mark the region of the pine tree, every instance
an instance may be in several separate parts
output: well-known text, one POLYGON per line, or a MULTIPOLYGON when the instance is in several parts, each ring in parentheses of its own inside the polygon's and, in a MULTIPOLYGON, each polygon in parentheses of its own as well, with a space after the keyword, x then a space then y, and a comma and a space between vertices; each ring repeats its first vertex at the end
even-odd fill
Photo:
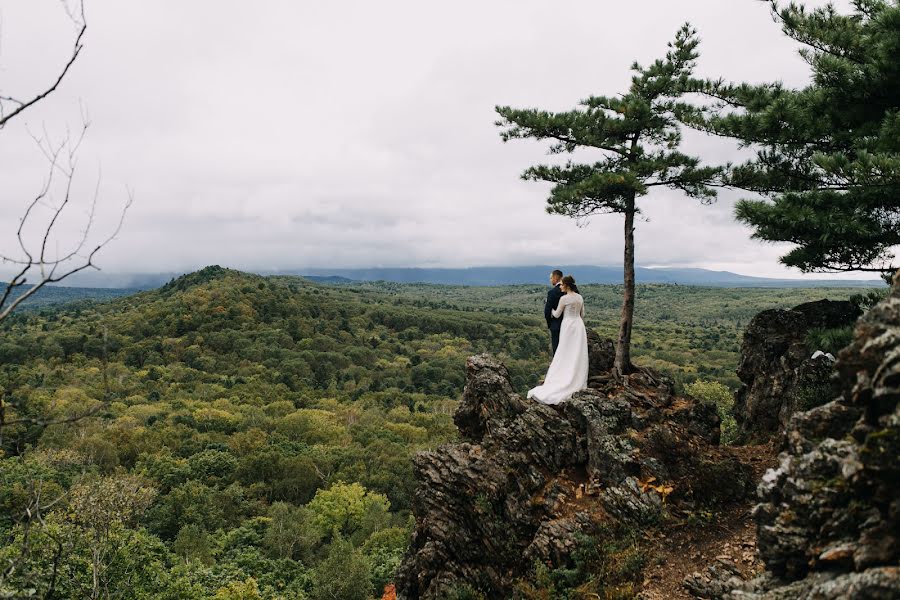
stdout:
POLYGON ((727 184, 767 197, 739 201, 735 217, 754 228, 754 237, 770 242, 791 242, 795 247, 781 258, 783 264, 808 272, 868 271, 890 273, 895 269, 891 247, 900 244, 900 6, 896 0, 854 0, 852 14, 839 14, 832 5, 810 11, 794 2, 784 7, 770 0, 772 13, 786 35, 803 45, 799 53, 812 69, 811 83, 802 89, 787 89, 780 83, 750 84, 725 84, 722 80, 693 82, 689 88, 714 99, 709 105, 682 113, 683 122, 716 135, 732 137, 755 150, 755 158, 728 171, 727 184))
POLYGON ((567 112, 555 113, 533 109, 495 108, 502 118, 497 123, 503 140, 530 138, 551 141, 550 154, 569 153, 586 148, 598 150, 602 158, 591 164, 569 161, 564 165, 534 166, 523 172, 522 179, 546 181, 554 184, 547 201, 546 212, 580 219, 598 214, 619 213, 624 215, 624 294, 614 371, 620 376, 632 370, 630 348, 635 298, 634 249, 635 216, 640 213, 635 200, 660 187, 679 189, 689 196, 711 202, 716 191, 710 187, 721 170, 700 166, 699 159, 680 152, 681 133, 680 124, 674 115, 681 110, 680 91, 690 79, 697 56, 698 39, 694 30, 687 23, 679 30, 666 55, 646 68, 634 63, 631 85, 627 93, 615 96, 594 96, 580 102, 579 107, 567 112))

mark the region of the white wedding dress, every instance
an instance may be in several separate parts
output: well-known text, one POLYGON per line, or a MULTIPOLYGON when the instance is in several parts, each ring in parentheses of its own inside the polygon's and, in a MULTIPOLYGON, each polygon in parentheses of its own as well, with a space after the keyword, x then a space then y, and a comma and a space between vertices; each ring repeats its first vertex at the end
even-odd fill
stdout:
POLYGON ((583 321, 584 313, 584 303, 581 294, 570 292, 561 297, 557 308, 552 311, 554 317, 564 316, 561 324, 559 345, 548 370, 543 384, 528 391, 527 396, 545 404, 557 404, 567 399, 574 393, 587 387, 588 367, 588 355, 586 329, 583 321))

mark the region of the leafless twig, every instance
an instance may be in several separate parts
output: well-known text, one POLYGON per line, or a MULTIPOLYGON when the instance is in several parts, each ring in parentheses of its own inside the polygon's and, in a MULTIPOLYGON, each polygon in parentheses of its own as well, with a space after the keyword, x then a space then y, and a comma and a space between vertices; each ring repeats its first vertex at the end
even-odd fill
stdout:
POLYGON ((82 41, 87 28, 83 1, 79 1, 73 9, 67 2, 62 2, 64 9, 72 20, 79 28, 70 56, 53 83, 30 99, 24 101, 8 95, 0 94, 0 130, 11 120, 18 116, 27 109, 33 106, 54 92, 61 83, 83 49, 82 41), (13 105, 8 113, 9 105, 13 105))
MULTIPOLYGON (((97 268, 94 262, 96 254, 119 234, 134 197, 130 190, 116 225, 109 236, 99 241, 91 241, 99 194, 99 177, 81 235, 68 251, 52 252, 56 245, 56 234, 68 213, 77 167, 76 155, 89 125, 88 117, 82 106, 82 128, 77 138, 72 138, 69 131, 59 143, 54 143, 45 128, 41 138, 28 131, 48 162, 49 169, 45 180, 37 193, 27 204, 15 232, 20 256, 0 256, 0 262, 15 265, 15 273, 5 287, 0 286, 0 324, 17 308, 45 285, 58 282, 88 268, 97 268), (61 199, 54 204, 53 193, 59 177, 63 179, 61 199), (35 239, 27 233, 36 229, 41 232, 35 239), (41 215, 49 215, 41 222, 41 215), (22 293, 14 294, 21 287, 22 293)), ((60 568, 70 543, 45 523, 43 514, 66 496, 66 492, 47 502, 44 498, 43 480, 29 481, 29 491, 25 505, 18 514, 3 514, 1 518, 16 526, 9 530, 11 538, 20 537, 18 553, 7 557, 0 566, 0 586, 7 590, 6 581, 27 588, 44 587, 42 598, 55 598, 60 568), (51 566, 48 578, 40 585, 35 585, 43 576, 29 571, 35 528, 50 541, 52 547, 51 566)), ((0 129, 54 92, 69 72, 83 48, 83 40, 87 27, 83 0, 75 0, 74 6, 63 0, 64 9, 78 30, 70 56, 52 83, 26 101, 0 89, 0 129)), ((4 401, 5 391, 0 389, 0 446, 3 442, 4 428, 11 425, 26 425, 43 427, 72 423, 91 416, 107 406, 108 397, 88 409, 66 417, 47 417, 15 415, 9 421, 4 401)))
POLYGON ((108 237, 91 245, 91 233, 95 222, 99 192, 99 178, 92 197, 85 225, 78 240, 70 250, 52 257, 47 252, 55 229, 71 201, 73 184, 77 170, 76 152, 83 140, 90 123, 84 115, 85 120, 77 138, 72 138, 68 133, 60 143, 54 143, 47 132, 41 137, 32 134, 33 139, 48 161, 48 174, 41 188, 28 204, 19 223, 16 234, 21 256, 15 257, 0 254, 0 262, 16 265, 17 271, 0 294, 0 323, 4 320, 23 302, 36 293, 45 285, 58 282, 76 273, 89 268, 98 269, 93 260, 98 252, 115 238, 121 230, 125 216, 133 201, 133 194, 128 190, 127 198, 116 226, 108 237), (37 218, 38 208, 46 208, 50 214, 42 228, 39 243, 34 248, 28 243, 26 230, 37 218), (60 177, 64 179, 62 199, 54 206, 49 200, 55 179, 60 177), (12 293, 18 288, 23 288, 23 292, 14 298, 12 293), (34 272, 34 283, 25 288, 31 277, 34 272))

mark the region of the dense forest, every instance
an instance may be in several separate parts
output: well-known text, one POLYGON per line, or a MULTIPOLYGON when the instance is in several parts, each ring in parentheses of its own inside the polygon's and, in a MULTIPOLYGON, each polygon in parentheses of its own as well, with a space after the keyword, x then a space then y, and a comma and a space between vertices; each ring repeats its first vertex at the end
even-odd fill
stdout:
MULTIPOLYGON (((9 318, 0 334, 0 389, 5 426, 0 431, 0 505, 1 559, 18 566, 6 585, 28 584, 39 591, 52 584, 60 597, 92 597, 100 590, 129 590, 134 598, 240 598, 367 597, 389 583, 410 538, 411 454, 455 438, 452 415, 464 381, 464 357, 490 351, 505 361, 520 392, 535 384, 548 365, 548 336, 541 317, 544 286, 515 286, 482 288, 384 283, 321 285, 294 277, 264 277, 211 266, 154 290, 112 300, 26 309, 9 318), (28 530, 17 523, 38 496, 45 526, 28 530)), ((640 320, 634 334, 636 361, 665 370, 683 385, 700 380, 733 387, 742 327, 759 309, 790 306, 820 297, 849 298, 854 289, 733 289, 648 285, 638 287, 640 320)), ((605 336, 614 333, 621 289, 614 286, 584 286, 589 325, 605 336)))

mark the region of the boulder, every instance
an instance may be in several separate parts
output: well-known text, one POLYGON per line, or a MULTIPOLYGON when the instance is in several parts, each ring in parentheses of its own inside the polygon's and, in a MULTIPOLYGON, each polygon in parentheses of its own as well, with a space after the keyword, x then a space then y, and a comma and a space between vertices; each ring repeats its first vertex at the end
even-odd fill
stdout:
POLYGON ((853 342, 838 354, 836 366, 837 397, 828 404, 793 415, 787 428, 785 449, 779 457, 779 465, 765 474, 758 490, 760 503, 753 512, 758 527, 757 546, 768 571, 762 576, 721 595, 728 600, 763 600, 798 599, 819 600, 900 598, 900 463, 897 459, 900 454, 900 272, 889 296, 857 321, 853 342))
POLYGON ((615 355, 615 344, 613 340, 609 338, 603 338, 589 327, 587 330, 587 339, 589 359, 589 379, 598 376, 602 376, 610 371, 614 365, 615 355))
POLYGON ((740 571, 730 562, 722 560, 718 560, 706 568, 705 572, 694 572, 686 576, 683 581, 684 587, 696 598, 707 600, 720 600, 727 594, 744 584, 745 580, 740 571))
POLYGON ((524 399, 513 391, 506 368, 492 356, 481 355, 468 358, 466 390, 455 417, 463 441, 418 454, 413 461, 417 486, 412 503, 416 522, 411 544, 396 576, 397 598, 430 600, 451 596, 454 586, 468 586, 491 598, 508 597, 516 580, 529 574, 536 562, 558 566, 570 565, 573 551, 585 534, 614 530, 617 525, 637 527, 658 521, 668 508, 684 503, 692 507, 717 500, 706 495, 708 484, 694 485, 698 472, 715 472, 726 480, 743 482, 728 489, 752 490, 750 472, 737 467, 717 446, 718 424, 693 399, 676 397, 672 383, 657 372, 641 369, 620 379, 602 378, 560 405, 550 406, 524 399))
POLYGON ((852 325, 861 313, 859 307, 847 301, 822 300, 799 305, 789 310, 774 309, 761 312, 752 319, 745 332, 741 350, 741 359, 737 372, 742 384, 736 395, 734 411, 743 439, 763 441, 785 430, 793 414, 834 396, 835 390, 830 384, 834 363, 824 354, 811 358, 817 348, 810 348, 806 341, 807 333, 814 328, 832 328, 852 325))
POLYGON ((496 425, 525 411, 527 403, 513 391, 508 371, 504 365, 488 354, 470 357, 466 364, 467 376, 464 392, 464 400, 454 415, 454 421, 462 437, 477 443, 496 425))

